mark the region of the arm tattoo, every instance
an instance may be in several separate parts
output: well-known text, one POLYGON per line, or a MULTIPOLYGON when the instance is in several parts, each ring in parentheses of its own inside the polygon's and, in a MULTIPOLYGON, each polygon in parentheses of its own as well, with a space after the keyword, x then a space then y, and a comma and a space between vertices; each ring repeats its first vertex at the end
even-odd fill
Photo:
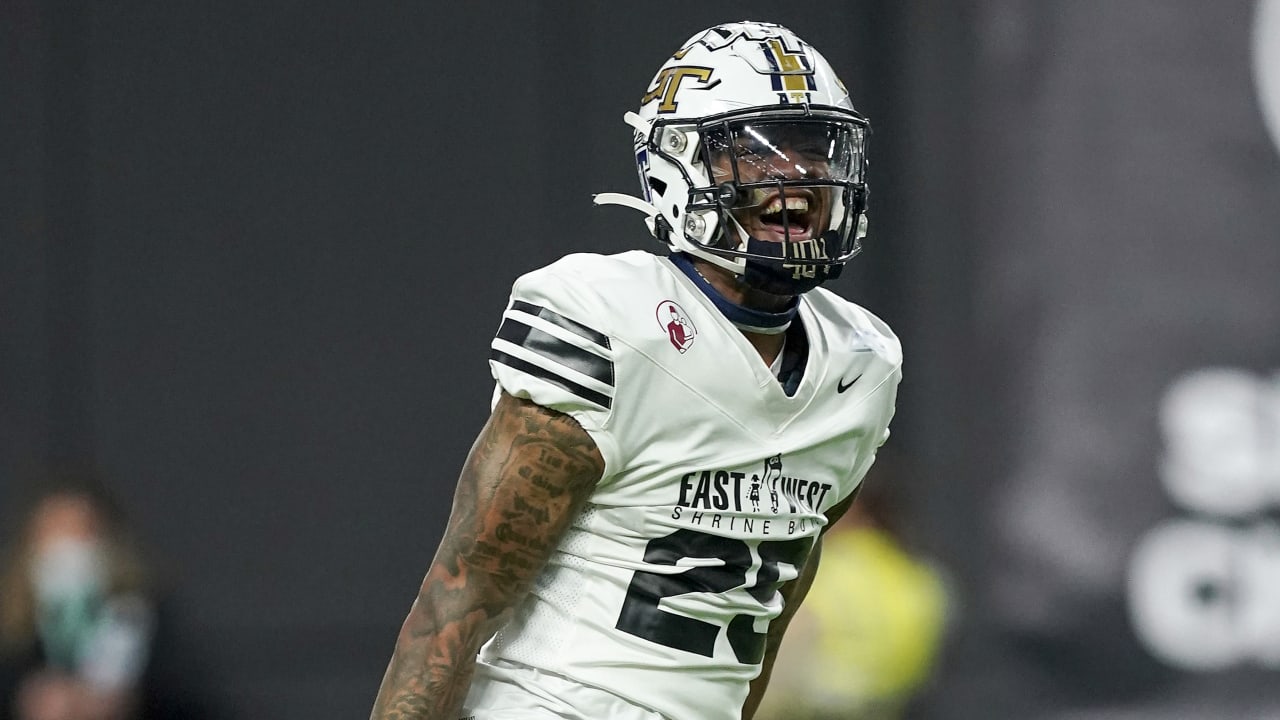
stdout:
POLYGON ((371 720, 454 720, 468 690, 478 649, 510 615, 514 605, 522 599, 602 475, 605 463, 590 436, 568 416, 504 394, 471 450, 460 476, 448 527, 397 640, 397 644, 374 705, 371 720))

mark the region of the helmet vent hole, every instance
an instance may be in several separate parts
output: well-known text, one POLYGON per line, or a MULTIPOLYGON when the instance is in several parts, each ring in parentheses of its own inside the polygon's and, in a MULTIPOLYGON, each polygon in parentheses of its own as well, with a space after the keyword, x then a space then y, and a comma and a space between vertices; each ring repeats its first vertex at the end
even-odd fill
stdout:
POLYGON ((664 195, 668 185, 663 181, 659 179, 650 177, 648 181, 650 188, 658 195, 664 195))
POLYGON ((679 218, 680 212, 678 206, 674 205, 672 207, 672 218, 679 218))

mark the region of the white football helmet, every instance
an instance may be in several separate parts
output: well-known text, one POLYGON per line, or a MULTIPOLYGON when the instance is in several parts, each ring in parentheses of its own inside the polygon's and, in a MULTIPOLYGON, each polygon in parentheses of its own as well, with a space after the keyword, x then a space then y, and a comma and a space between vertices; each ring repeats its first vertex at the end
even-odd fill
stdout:
POLYGON ((783 296, 802 293, 839 274, 845 263, 859 251, 866 228, 865 147, 869 124, 853 107, 847 91, 824 58, 791 31, 774 23, 742 22, 716 26, 694 36, 661 67, 643 98, 638 113, 627 113, 624 120, 635 129, 636 158, 645 199, 612 193, 597 194, 595 202, 625 205, 646 212, 649 230, 672 249, 702 258, 741 276, 752 287, 783 296))

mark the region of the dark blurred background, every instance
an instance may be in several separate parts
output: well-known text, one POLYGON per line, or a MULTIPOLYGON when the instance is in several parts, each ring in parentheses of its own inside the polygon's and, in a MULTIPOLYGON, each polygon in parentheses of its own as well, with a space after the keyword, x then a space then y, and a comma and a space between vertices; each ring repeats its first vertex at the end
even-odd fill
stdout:
POLYGON ((1275 0, 1195 0, 742 2, 184 3, 3 0, 0 10, 0 513, 8 523, 23 478, 52 463, 91 461, 103 470, 166 577, 173 629, 194 668, 186 681, 226 718, 364 717, 446 517, 458 468, 489 407, 487 348, 514 277, 570 251, 660 250, 633 212, 591 207, 592 192, 636 189, 628 128, 622 123, 663 61, 692 33, 719 22, 751 18, 785 23, 828 56, 873 124, 871 238, 836 290, 883 316, 903 338, 907 360, 892 444, 914 459, 906 524, 949 575, 954 600, 946 650, 915 711, 923 718, 1280 718, 1280 332, 1280 8, 1275 0))

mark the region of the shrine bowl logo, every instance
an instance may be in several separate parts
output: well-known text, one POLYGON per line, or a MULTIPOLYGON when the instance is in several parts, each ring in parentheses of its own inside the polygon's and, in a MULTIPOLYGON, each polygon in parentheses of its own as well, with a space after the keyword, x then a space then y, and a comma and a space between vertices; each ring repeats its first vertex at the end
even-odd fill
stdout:
POLYGON ((696 330, 685 311, 673 301, 665 300, 656 307, 656 318, 659 325, 667 335, 669 340, 679 353, 684 353, 691 346, 697 334, 696 330))

